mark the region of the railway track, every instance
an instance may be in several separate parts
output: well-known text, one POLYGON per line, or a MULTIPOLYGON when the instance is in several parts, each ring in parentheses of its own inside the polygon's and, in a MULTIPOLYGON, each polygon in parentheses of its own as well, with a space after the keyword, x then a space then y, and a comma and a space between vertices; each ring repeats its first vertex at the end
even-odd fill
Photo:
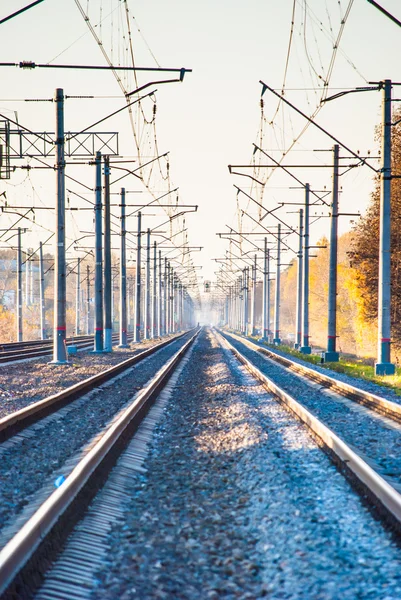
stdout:
POLYGON ((401 429, 400 421, 401 405, 318 372, 275 353, 238 335, 218 332, 221 337, 241 363, 272 393, 307 426, 340 467, 363 492, 367 494, 379 512, 397 531, 401 532, 401 429))
MULTIPOLYGON (((100 437, 83 459, 0 553, 0 591, 2 598, 48 600, 79 598, 116 598, 134 590, 138 597, 220 597, 216 574, 220 569, 224 589, 236 596, 261 597, 282 588, 288 560, 285 556, 276 564, 280 542, 295 562, 299 553, 301 581, 292 580, 294 565, 290 565, 287 589, 292 593, 297 585, 304 595, 290 597, 383 598, 368 581, 369 577, 381 579, 385 575, 381 590, 398 592, 396 550, 391 548, 376 520, 360 525, 357 520, 371 518, 355 505, 345 482, 330 483, 336 469, 327 467, 323 453, 313 451, 309 444, 300 454, 300 439, 294 438, 295 426, 276 409, 271 394, 302 421, 339 467, 374 506, 374 510, 398 531, 401 520, 401 496, 397 490, 399 474, 383 476, 385 457, 364 455, 363 449, 336 430, 344 420, 328 401, 345 408, 346 424, 349 430, 351 417, 359 420, 356 430, 369 447, 373 435, 365 423, 371 418, 378 436, 394 435, 393 453, 397 455, 401 427, 397 420, 374 412, 339 393, 289 371, 272 362, 242 339, 213 331, 192 347, 176 373, 172 371, 190 347, 196 335, 190 338, 149 383, 136 394, 130 407, 122 410, 104 436, 100 437), (167 415, 180 419, 173 427, 175 437, 169 440, 170 421, 166 422, 164 435, 169 463, 164 464, 163 453, 156 453, 156 464, 162 467, 148 493, 138 474, 145 472, 146 449, 154 427, 172 393, 174 402, 167 415), (352 560, 352 576, 339 558, 342 546, 341 535, 354 541, 358 549, 370 544, 366 555, 370 560, 374 548, 389 556, 369 569, 364 557, 352 560), (262 544, 262 561, 271 554, 270 572, 273 581, 267 585, 255 575, 261 571, 254 554, 258 544, 262 544), (338 413, 329 424, 303 403, 307 395, 328 407, 327 413, 338 413), (322 564, 317 569, 317 583, 313 582, 313 561, 324 561, 333 549, 334 563, 328 569, 323 590, 319 581, 322 564), (106 565, 107 592, 92 596, 96 575, 106 565), (147 399, 164 386, 163 377, 170 381, 143 422, 147 399), (109 530, 128 516, 130 520, 119 530, 114 548, 110 548, 109 530), (196 578, 198 562, 207 565, 203 583, 185 579, 187 571, 196 578), (110 563, 125 542, 128 563, 110 563), (324 536, 311 560, 308 539, 315 543, 322 526, 324 536), (336 569, 344 574, 340 584, 328 581, 336 569), (359 594, 370 585, 369 594, 357 596, 355 576, 360 571, 359 594), (256 529, 262 537, 267 518, 267 544, 254 538, 256 529), (204 542, 212 554, 198 556, 198 549, 204 542), (35 593, 49 564, 54 564, 39 591, 35 593), (351 510, 350 530, 342 524, 347 510, 351 510), (112 446, 114 442, 123 451, 118 462, 112 446), (66 542, 65 537, 79 517, 83 517, 66 542), (203 444, 215 448, 212 461, 203 444), (322 510, 323 496, 329 499, 329 509, 322 510), (257 464, 243 462, 248 452, 257 464), (288 484, 299 490, 292 499, 288 484), (140 497, 148 494, 150 504, 144 505, 140 497), (311 534, 294 535, 312 526, 311 534), (66 544, 57 561, 55 550, 66 544), (280 541, 287 520, 290 528, 280 541), (129 428, 137 432, 133 438, 127 435, 129 428), (304 455, 302 468, 298 466, 299 455, 304 455), (238 395, 250 398, 249 408, 243 399, 238 395), (261 420, 265 434, 255 422, 261 420), (262 463, 264 445, 268 454, 262 463), (190 369, 195 380, 187 380, 190 369), (241 535, 245 546, 239 550, 241 535), (205 436, 211 427, 210 442, 205 436), (81 489, 83 480, 90 486, 81 489), (273 420, 264 421, 271 412, 273 420), (274 583, 276 565, 279 575, 274 583), (213 551, 214 535, 218 543, 213 551), (310 482, 303 471, 312 475, 310 482), (323 475, 317 472, 316 460, 323 475), (298 494, 306 494, 305 502, 298 494), (311 501, 315 493, 317 504, 311 501)), ((384 438, 381 448, 389 450, 389 440, 384 438)))
MULTIPOLYGON (((136 393, 127 406, 120 410, 106 430, 95 441, 82 460, 78 462, 66 478, 62 485, 42 503, 38 509, 7 544, 0 553, 0 592, 3 598, 28 598, 37 584, 40 571, 49 561, 51 547, 61 544, 64 536, 79 515, 102 483, 135 429, 149 409, 152 399, 166 384, 177 365, 196 337, 199 331, 184 334, 170 343, 175 349, 173 356, 163 360, 164 364, 152 378, 136 393)), ((155 353, 157 349, 153 348, 127 361, 124 368, 128 369, 128 362, 133 363, 155 353)), ((168 342, 163 342, 158 349, 167 346, 168 342)), ((121 372, 121 364, 119 370, 113 369, 114 373, 121 372)), ((107 379, 112 375, 109 368, 107 379)))
POLYGON ((267 347, 259 343, 256 343, 242 336, 230 333, 231 337, 240 341, 256 351, 261 353, 289 370, 323 386, 325 388, 339 394, 344 397, 353 400, 374 410, 398 422, 401 422, 401 400, 400 404, 388 400, 378 395, 354 386, 316 370, 282 355, 267 347))
MULTIPOLYGON (((53 354, 53 340, 44 341, 38 341, 4 344, 0 346, 0 364, 50 356, 53 354)), ((93 336, 80 336, 73 338, 68 338, 66 342, 67 346, 67 351, 69 346, 75 346, 79 350, 91 349, 93 346, 93 336)), ((118 334, 113 334, 112 340, 114 345, 118 342, 119 338, 118 334)), ((128 338, 128 342, 132 340, 134 334, 130 334, 128 338)))

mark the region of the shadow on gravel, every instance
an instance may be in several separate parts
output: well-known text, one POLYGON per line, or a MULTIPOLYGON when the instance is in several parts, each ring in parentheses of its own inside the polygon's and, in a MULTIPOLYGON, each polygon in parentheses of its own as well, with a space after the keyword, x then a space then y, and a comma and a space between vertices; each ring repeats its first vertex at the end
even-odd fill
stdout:
POLYGON ((258 386, 243 376, 240 368, 227 364, 226 355, 210 333, 202 332, 193 352, 193 359, 186 367, 164 419, 158 428, 148 462, 148 473, 129 484, 125 521, 113 531, 107 568, 99 575, 99 586, 93 597, 97 599, 164 598, 168 599, 271 598, 329 599, 384 598, 383 590, 400 593, 400 555, 380 526, 367 513, 340 474, 299 425, 258 386))

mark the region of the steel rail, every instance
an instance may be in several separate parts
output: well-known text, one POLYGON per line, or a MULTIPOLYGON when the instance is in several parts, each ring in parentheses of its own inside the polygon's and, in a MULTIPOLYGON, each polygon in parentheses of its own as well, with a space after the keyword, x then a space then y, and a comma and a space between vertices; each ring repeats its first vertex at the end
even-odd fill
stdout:
POLYGON ((225 343, 230 350, 255 378, 276 397, 310 429, 328 451, 334 462, 339 463, 346 473, 350 475, 352 480, 358 483, 358 487, 362 486, 363 491, 373 500, 380 513, 385 516, 399 532, 401 528, 401 495, 383 478, 377 473, 355 452, 339 437, 289 394, 282 389, 263 373, 249 360, 244 356, 224 337, 220 333, 216 332, 219 341, 225 343))
MULTIPOLYGON (((41 346, 24 348, 2 352, 0 352, 0 365, 15 361, 20 361, 53 355, 52 339, 49 344, 46 343, 41 346)), ((79 349, 90 349, 93 345, 94 336, 86 336, 85 339, 71 338, 67 341, 67 354, 69 345, 75 346, 79 349)), ((118 342, 119 338, 118 334, 113 334, 112 342, 118 342)), ((132 334, 131 336, 131 342, 132 340, 132 334)))
POLYGON ((102 384, 166 346, 187 334, 189 332, 184 333, 164 341, 149 348, 136 355, 125 360, 107 369, 71 386, 57 393, 29 405, 0 419, 0 441, 4 441, 31 424, 38 421, 63 406, 102 384))
MULTIPOLYGON (((42 340, 27 340, 20 342, 12 342, 0 343, 0 357, 4 351, 5 352, 14 350, 23 349, 30 347, 44 346, 53 344, 53 338, 42 340)), ((93 340, 93 335, 80 335, 67 338, 67 342, 69 343, 88 340, 93 340)))
POLYGON ((81 499, 83 489, 87 486, 93 486, 93 480, 97 471, 105 462, 111 452, 116 449, 118 442, 129 426, 141 413, 143 418, 144 409, 152 398, 165 384, 180 360, 199 333, 199 328, 191 337, 158 372, 120 417, 107 431, 93 448, 73 470, 62 485, 48 498, 31 518, 0 552, 0 594, 6 593, 4 597, 14 598, 13 591, 8 590, 23 568, 32 558, 32 556, 79 495, 81 499))
POLYGON ((381 397, 373 393, 361 389, 357 387, 316 371, 279 354, 268 348, 263 347, 248 339, 230 332, 223 332, 226 334, 238 340, 261 353, 266 355, 272 360, 281 364, 290 370, 300 374, 311 380, 316 382, 348 399, 355 401, 397 422, 401 422, 401 405, 381 397))

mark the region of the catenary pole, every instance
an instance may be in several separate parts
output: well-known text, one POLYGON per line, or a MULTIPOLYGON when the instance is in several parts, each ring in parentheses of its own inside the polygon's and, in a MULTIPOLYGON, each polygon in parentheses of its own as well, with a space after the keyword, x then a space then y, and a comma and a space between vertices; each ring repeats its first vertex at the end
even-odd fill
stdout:
POLYGON ((54 321, 53 344, 53 363, 58 364, 67 364, 66 334, 66 269, 65 246, 65 169, 64 146, 65 142, 64 127, 64 96, 63 89, 59 88, 55 91, 56 117, 56 164, 55 164, 57 187, 56 218, 55 255, 54 278, 54 321))
POLYGON ((168 283, 168 271, 167 258, 164 258, 164 269, 163 292, 163 335, 167 335, 167 312, 168 308, 167 301, 168 289, 167 291, 168 283))
POLYGON ((171 295, 171 272, 170 263, 168 263, 167 266, 167 291, 166 289, 167 297, 167 327, 166 325, 167 330, 167 334, 171 334, 171 301, 170 303, 171 295))
POLYGON ((157 336, 157 314, 158 310, 157 293, 157 245, 156 240, 153 244, 153 276, 152 285, 153 289, 152 298, 152 327, 151 336, 154 340, 157 336))
POLYGON ((311 354, 311 348, 309 344, 309 223, 310 189, 309 183, 305 183, 304 224, 304 233, 303 256, 303 280, 302 317, 302 344, 299 351, 306 354, 311 354))
POLYGON ((78 335, 81 333, 80 328, 80 315, 81 296, 80 265, 81 259, 79 256, 77 259, 76 288, 76 313, 75 334, 78 335))
POLYGON ((257 256, 255 253, 254 258, 254 262, 252 265, 252 294, 251 317, 251 335, 254 336, 256 335, 256 328, 255 324, 256 312, 256 286, 257 264, 257 256))
POLYGON ((337 265, 338 243, 338 200, 339 158, 339 147, 336 143, 333 148, 333 187, 332 196, 331 217, 330 240, 329 273, 328 308, 328 330, 327 349, 323 357, 325 362, 337 362, 339 359, 339 354, 336 350, 337 328, 337 265))
POLYGON ((158 303, 157 326, 157 336, 161 338, 163 329, 162 326, 162 308, 163 304, 162 293, 162 261, 161 250, 159 250, 159 266, 158 289, 158 303))
MULTIPOLYGON (((34 303, 34 265, 33 258, 29 260, 29 275, 30 283, 29 287, 30 291, 30 295, 29 304, 32 306, 34 303)), ((31 255, 33 252, 33 248, 30 253, 31 255)))
POLYGON ((267 237, 265 237, 264 240, 263 270, 263 287, 262 310, 262 341, 268 341, 268 335, 269 325, 268 321, 267 298, 268 272, 268 253, 269 251, 267 247, 267 237))
POLYGON ((111 256, 111 232, 110 209, 110 173, 109 156, 104 156, 104 240, 104 352, 112 352, 112 279, 111 256))
POLYGON ((86 334, 89 335, 90 333, 90 267, 91 266, 87 265, 87 270, 86 291, 86 334))
POLYGON ((29 288, 30 284, 30 276, 29 272, 30 266, 30 262, 29 257, 31 253, 31 249, 27 248, 26 252, 25 269, 25 303, 26 307, 29 307, 30 303, 30 292, 29 288))
POLYGON ((145 285, 145 310, 144 331, 144 335, 145 339, 150 339, 151 335, 151 327, 150 292, 150 255, 151 251, 150 244, 150 230, 148 227, 146 238, 146 262, 145 285))
POLYGON ((22 258, 21 235, 21 228, 18 228, 18 232, 17 261, 17 296, 16 300, 17 316, 17 341, 19 342, 23 341, 23 330, 22 297, 22 258))
POLYGON ((303 215, 304 211, 300 208, 299 213, 299 247, 297 257, 297 286, 296 309, 296 322, 295 341, 294 348, 299 349, 302 344, 302 309, 303 279, 303 215))
POLYGON ((274 336, 273 343, 277 345, 281 344, 280 333, 280 264, 281 242, 281 226, 282 225, 278 224, 277 233, 277 247, 276 270, 275 293, 274 320, 274 336))
POLYGON ((382 167, 380 175, 381 179, 380 204, 380 241, 379 264, 378 305, 378 360, 375 366, 375 375, 394 375, 396 366, 390 362, 391 357, 391 238, 391 125, 392 112, 391 108, 392 94, 392 85, 391 80, 384 80, 383 87, 382 105, 383 109, 382 126, 382 167))
POLYGON ((45 308, 44 285, 44 275, 43 252, 43 247, 42 242, 40 242, 39 249, 39 292, 40 314, 40 320, 41 340, 46 340, 45 321, 45 308))
POLYGON ((102 237, 102 199, 101 176, 101 153, 97 151, 95 161, 95 167, 96 171, 95 178, 95 299, 94 348, 94 353, 103 352, 103 263, 103 259, 102 248, 103 244, 102 237))
POLYGON ((121 188, 121 202, 120 225, 120 301, 120 305, 119 309, 120 317, 119 330, 120 328, 119 343, 119 348, 128 348, 127 339, 127 289, 126 266, 126 224, 125 201, 125 188, 121 188))
POLYGON ((141 216, 141 212, 138 212, 137 239, 136 271, 135 278, 136 283, 135 292, 135 327, 134 340, 137 344, 141 342, 140 332, 141 330, 141 216))

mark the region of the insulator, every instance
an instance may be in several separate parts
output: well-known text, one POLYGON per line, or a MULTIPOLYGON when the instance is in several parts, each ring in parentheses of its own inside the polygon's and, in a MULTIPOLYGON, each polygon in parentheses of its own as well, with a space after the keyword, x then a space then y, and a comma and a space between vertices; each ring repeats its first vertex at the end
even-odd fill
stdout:
POLYGON ((23 61, 19 63, 19 67, 25 69, 34 69, 36 66, 35 62, 31 61, 23 61))

